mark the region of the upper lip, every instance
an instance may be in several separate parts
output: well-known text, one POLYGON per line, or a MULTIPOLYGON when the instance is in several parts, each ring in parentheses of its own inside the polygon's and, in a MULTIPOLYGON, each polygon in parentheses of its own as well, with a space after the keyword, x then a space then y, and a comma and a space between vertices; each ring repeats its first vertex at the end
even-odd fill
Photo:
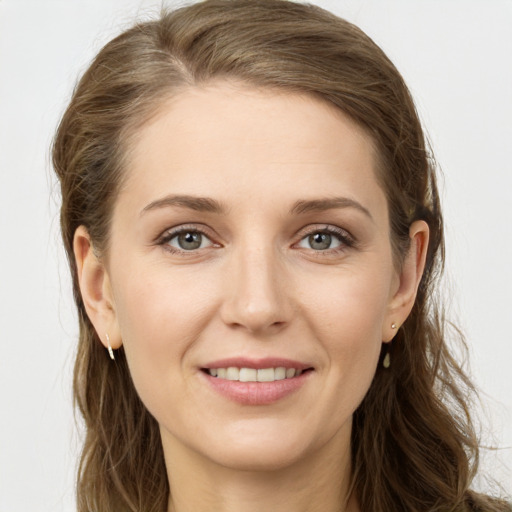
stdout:
POLYGON ((285 358, 275 357, 256 358, 236 357, 220 359, 205 364, 202 368, 209 369, 226 368, 230 367, 245 368, 259 369, 283 367, 304 370, 312 368, 311 364, 301 362, 285 358))

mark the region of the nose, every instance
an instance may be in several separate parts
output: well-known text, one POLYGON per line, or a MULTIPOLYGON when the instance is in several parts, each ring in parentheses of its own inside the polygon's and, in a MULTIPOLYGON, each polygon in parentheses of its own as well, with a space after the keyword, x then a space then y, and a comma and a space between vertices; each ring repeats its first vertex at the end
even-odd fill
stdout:
POLYGON ((284 328, 290 321, 293 311, 289 298, 289 290, 285 269, 271 248, 266 249, 253 249, 234 251, 227 268, 226 285, 226 294, 221 309, 221 316, 224 323, 232 328, 243 329, 251 333, 260 335, 276 333, 284 328))

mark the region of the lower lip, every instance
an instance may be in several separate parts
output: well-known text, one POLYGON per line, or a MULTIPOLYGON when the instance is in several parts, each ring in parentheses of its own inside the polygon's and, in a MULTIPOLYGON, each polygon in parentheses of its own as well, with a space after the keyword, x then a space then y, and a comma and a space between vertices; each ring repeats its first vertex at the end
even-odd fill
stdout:
POLYGON ((279 401, 296 392, 302 387, 312 372, 308 371, 296 377, 270 382, 248 382, 232 381, 211 376, 207 373, 201 372, 215 392, 235 402, 244 405, 269 405, 279 401))

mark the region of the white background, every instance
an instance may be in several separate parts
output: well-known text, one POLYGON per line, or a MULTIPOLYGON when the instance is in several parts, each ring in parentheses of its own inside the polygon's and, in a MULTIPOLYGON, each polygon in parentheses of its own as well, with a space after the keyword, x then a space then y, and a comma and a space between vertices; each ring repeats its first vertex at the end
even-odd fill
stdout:
MULTIPOLYGON (((49 164, 48 148, 58 119, 64 109, 77 76, 106 41, 138 17, 157 12, 161 1, 123 0, 0 0, 0 512, 33 511, 73 511, 75 465, 80 442, 73 416, 71 393, 71 369, 77 332, 65 258, 59 241, 57 188, 49 164)), ((315 2, 360 25, 389 55, 409 83, 445 176, 441 184, 446 216, 448 249, 447 286, 451 317, 464 329, 470 346, 472 375, 483 392, 484 441, 503 449, 484 453, 485 467, 510 495, 512 491, 512 188, 512 0, 426 0, 320 0, 315 2)), ((485 482, 478 481, 484 489, 491 489, 485 482)))

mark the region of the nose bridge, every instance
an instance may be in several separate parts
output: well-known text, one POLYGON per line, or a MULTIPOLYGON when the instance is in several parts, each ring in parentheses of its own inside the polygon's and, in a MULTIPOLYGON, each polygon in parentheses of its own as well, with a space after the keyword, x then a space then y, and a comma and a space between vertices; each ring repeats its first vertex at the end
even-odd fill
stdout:
POLYGON ((229 292, 224 305, 224 321, 230 325, 243 327, 252 332, 258 332, 266 329, 284 325, 289 319, 289 309, 284 288, 285 275, 282 263, 272 242, 262 237, 253 236, 243 241, 234 249, 227 278, 229 282, 228 288, 229 292))

